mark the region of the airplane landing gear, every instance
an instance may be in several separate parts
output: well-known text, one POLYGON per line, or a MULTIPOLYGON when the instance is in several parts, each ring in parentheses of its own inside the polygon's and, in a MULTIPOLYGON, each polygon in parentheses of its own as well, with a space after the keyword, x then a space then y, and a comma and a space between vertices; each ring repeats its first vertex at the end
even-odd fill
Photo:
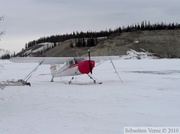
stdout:
POLYGON ((54 77, 52 77, 51 82, 54 82, 54 77))
POLYGON ((90 78, 91 79, 93 80, 94 84, 96 84, 96 80, 89 74, 88 75, 90 78))
POLYGON ((74 78, 74 75, 69 82, 70 85, 73 80, 74 78))

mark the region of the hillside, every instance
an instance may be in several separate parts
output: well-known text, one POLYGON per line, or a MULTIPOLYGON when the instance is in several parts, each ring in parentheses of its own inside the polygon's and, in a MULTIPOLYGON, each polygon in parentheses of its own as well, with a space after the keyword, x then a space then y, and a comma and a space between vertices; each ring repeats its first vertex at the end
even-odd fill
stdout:
MULTIPOLYGON (((143 50, 148 51, 162 58, 180 58, 180 30, 155 30, 151 31, 141 31, 127 32, 123 32, 121 35, 115 36, 108 38, 103 38, 98 40, 98 44, 94 47, 90 47, 91 53, 91 55, 96 56, 120 55, 125 55, 128 50, 133 49, 137 51, 141 51, 143 50)), ((70 47, 70 44, 74 43, 76 39, 71 39, 63 42, 48 51, 45 52, 42 56, 52 57, 67 56, 75 56, 80 55, 78 56, 86 55, 89 48, 87 47, 83 47, 79 48, 75 47, 75 48, 70 47)))
MULTIPOLYGON (((121 34, 121 35, 113 37, 114 38, 104 39, 99 42, 97 46, 89 48, 91 49, 91 54, 95 56, 112 55, 125 55, 126 53, 129 49, 133 49, 137 51, 141 51, 143 49, 147 51, 151 52, 160 57, 171 58, 178 57, 179 59, 180 55, 180 30, 160 30, 156 31, 146 31, 126 32, 121 34)), ((45 52, 45 56, 77 56, 77 52, 78 54, 79 55, 84 55, 88 52, 87 51, 88 48, 71 48, 69 44, 73 41, 72 39, 62 43, 62 44, 49 51, 45 52)))

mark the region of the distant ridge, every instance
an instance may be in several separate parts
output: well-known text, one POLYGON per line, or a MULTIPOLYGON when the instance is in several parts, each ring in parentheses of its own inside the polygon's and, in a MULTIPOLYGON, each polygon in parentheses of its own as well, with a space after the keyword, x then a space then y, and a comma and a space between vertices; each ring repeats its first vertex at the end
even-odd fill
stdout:
POLYGON ((170 23, 162 22, 153 24, 149 21, 144 20, 140 23, 134 23, 131 25, 125 26, 121 26, 115 29, 108 29, 100 31, 92 31, 82 32, 74 31, 70 33, 59 35, 58 34, 40 38, 26 43, 25 49, 16 55, 19 56, 44 56, 48 57, 79 56, 86 55, 88 49, 91 49, 91 54, 97 56, 120 55, 124 55, 131 49, 138 51, 144 50, 153 53, 157 56, 163 58, 180 58, 180 23, 170 23), (49 47, 43 50, 37 49, 41 43, 53 43, 52 47, 49 47))
MULTIPOLYGON (((86 56, 87 54, 87 50, 90 49, 91 51, 91 55, 94 56, 101 56, 120 55, 118 56, 126 55, 128 50, 132 49, 140 52, 143 50, 152 53, 156 56, 162 58, 180 58, 180 30, 153 30, 151 31, 141 31, 125 32, 120 35, 116 35, 110 38, 105 38, 99 39, 97 45, 92 47, 72 47, 72 44, 77 40, 75 39, 70 39, 63 42, 58 43, 50 49, 41 54, 40 52, 38 56, 55 57, 63 57, 86 56)), ((27 49, 19 53, 22 55, 26 53, 29 49, 27 49)))

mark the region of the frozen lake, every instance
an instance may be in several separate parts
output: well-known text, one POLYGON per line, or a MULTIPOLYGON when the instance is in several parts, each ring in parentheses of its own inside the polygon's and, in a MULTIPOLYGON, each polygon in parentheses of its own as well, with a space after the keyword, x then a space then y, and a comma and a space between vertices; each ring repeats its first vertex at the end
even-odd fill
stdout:
MULTIPOLYGON (((107 61, 96 67, 93 72, 93 76, 99 81, 103 82, 103 84, 92 84, 92 82, 87 75, 77 76, 72 85, 64 84, 69 81, 72 77, 60 78, 55 78, 55 82, 51 83, 51 75, 41 75, 44 74, 50 74, 49 65, 44 65, 40 66, 33 76, 29 80, 32 86, 9 86, 0 91, 0 134, 123 134, 123 127, 135 126, 155 127, 168 126, 175 127, 180 125, 180 72, 180 59, 154 59, 132 60, 121 60, 115 60, 114 63, 123 83, 119 79, 115 73, 111 63, 107 61)), ((7 61, 0 61, 0 82, 8 80, 24 78, 33 68, 37 66, 37 63, 14 63, 7 61)))

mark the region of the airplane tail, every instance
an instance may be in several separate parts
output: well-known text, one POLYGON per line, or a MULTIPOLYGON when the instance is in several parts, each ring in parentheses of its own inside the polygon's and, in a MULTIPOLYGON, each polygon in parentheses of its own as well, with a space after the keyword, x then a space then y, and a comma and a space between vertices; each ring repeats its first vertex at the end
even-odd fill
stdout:
POLYGON ((54 78, 55 77, 58 71, 57 70, 57 65, 52 65, 50 66, 51 74, 54 78))

